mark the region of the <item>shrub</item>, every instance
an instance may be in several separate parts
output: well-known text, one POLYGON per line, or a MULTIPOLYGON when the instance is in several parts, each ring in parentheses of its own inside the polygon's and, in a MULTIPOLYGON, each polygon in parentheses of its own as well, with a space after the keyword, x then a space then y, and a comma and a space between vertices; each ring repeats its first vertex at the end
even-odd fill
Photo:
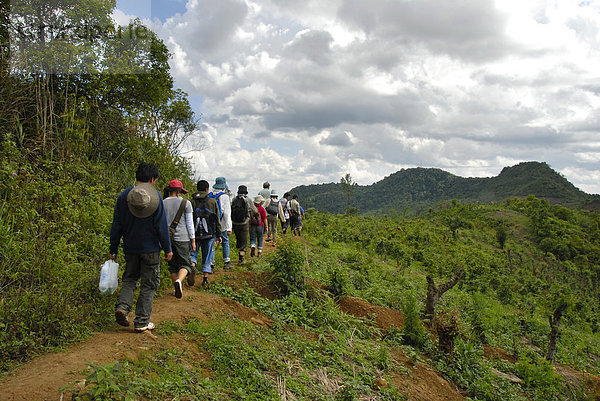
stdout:
POLYGON ((297 293, 303 293, 305 289, 304 269, 305 261, 303 253, 298 244, 291 239, 285 239, 278 248, 270 264, 274 274, 274 284, 278 291, 279 295, 284 296, 297 293))
POLYGON ((404 326, 402 330, 403 341, 409 345, 420 348, 426 343, 426 331, 420 319, 420 313, 416 298, 411 294, 404 302, 402 309, 404 313, 404 326))

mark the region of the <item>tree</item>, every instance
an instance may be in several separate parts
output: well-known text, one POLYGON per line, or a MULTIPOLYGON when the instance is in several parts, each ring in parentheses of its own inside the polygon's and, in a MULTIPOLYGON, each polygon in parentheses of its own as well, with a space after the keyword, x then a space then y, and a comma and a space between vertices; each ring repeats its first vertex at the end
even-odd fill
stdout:
POLYGON ((351 173, 346 173, 346 175, 345 176, 341 178, 340 183, 342 187, 342 191, 344 192, 346 199, 346 210, 348 210, 352 201, 354 191, 356 184, 353 180, 350 174, 351 173))
POLYGON ((442 295, 449 290, 455 286, 465 273, 461 268, 460 270, 456 271, 452 278, 447 281, 439 286, 436 285, 433 279, 430 275, 427 275, 426 278, 428 284, 427 291, 427 299, 425 313, 425 318, 431 321, 435 318, 435 309, 442 295))
POLYGON ((547 353, 546 358, 549 362, 553 361, 556 351, 557 345, 557 341, 560 331, 559 332, 560 321, 562 317, 563 312, 567 309, 568 303, 563 301, 555 308, 552 315, 548 317, 551 330, 549 338, 549 344, 547 353))

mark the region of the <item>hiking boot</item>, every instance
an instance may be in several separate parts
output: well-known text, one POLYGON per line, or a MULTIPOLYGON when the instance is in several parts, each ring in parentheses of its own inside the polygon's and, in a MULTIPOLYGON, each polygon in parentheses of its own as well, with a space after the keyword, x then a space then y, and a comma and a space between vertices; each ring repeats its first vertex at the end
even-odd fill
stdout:
POLYGON ((262 253, 262 251, 263 250, 259 249, 257 255, 257 257, 260 257, 262 253))
POLYGON ((244 256, 241 254, 239 255, 238 264, 242 265, 240 264, 243 264, 244 260, 244 256))
POLYGON ((250 256, 252 257, 256 256, 255 255, 256 248, 255 247, 251 247, 251 251, 250 256))
POLYGON ((182 298, 182 284, 180 280, 176 280, 174 283, 174 291, 175 297, 179 299, 182 298))
POLYGON ((122 326, 127 327, 130 325, 126 312, 122 310, 116 310, 115 313, 115 318, 117 323, 122 326))
POLYGON ((192 268, 190 273, 187 276, 187 282, 188 286, 193 287, 195 283, 195 278, 196 272, 195 268, 192 268))
POLYGON ((228 269, 227 270, 232 268, 231 262, 230 261, 226 261, 228 262, 225 262, 224 267, 224 269, 228 269))
POLYGON ((156 327, 155 326, 152 322, 147 322, 149 323, 145 326, 141 327, 136 327, 135 330, 136 333, 141 333, 148 330, 152 330, 156 327))
POLYGON ((209 284, 208 279, 205 277, 204 276, 202 284, 202 288, 206 290, 207 288, 208 290, 209 284))

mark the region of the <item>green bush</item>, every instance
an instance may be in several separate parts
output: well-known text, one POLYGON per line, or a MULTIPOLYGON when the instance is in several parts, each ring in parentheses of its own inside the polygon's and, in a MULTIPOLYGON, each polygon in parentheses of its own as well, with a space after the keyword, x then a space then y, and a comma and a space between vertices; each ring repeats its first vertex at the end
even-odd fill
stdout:
POLYGON ((276 252, 270 263, 274 275, 273 282, 281 296, 287 296, 293 294, 303 293, 305 290, 305 260, 303 252, 296 240, 287 237, 278 247, 276 252))
POLYGON ((404 343, 415 347, 420 348, 424 346, 426 342, 426 331, 420 318, 421 313, 420 312, 416 298, 410 294, 405 300, 402 307, 402 311, 404 312, 404 326, 402 330, 402 334, 404 343))

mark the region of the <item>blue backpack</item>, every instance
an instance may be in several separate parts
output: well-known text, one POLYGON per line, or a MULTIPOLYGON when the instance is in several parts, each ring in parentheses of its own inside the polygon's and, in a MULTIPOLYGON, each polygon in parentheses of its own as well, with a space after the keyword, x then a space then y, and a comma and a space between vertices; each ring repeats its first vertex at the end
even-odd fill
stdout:
POLYGON ((219 219, 221 220, 223 217, 222 206, 221 208, 220 197, 222 195, 226 193, 224 192, 223 191, 216 194, 212 193, 213 192, 209 193, 209 197, 215 199, 216 199, 219 209, 219 219))

